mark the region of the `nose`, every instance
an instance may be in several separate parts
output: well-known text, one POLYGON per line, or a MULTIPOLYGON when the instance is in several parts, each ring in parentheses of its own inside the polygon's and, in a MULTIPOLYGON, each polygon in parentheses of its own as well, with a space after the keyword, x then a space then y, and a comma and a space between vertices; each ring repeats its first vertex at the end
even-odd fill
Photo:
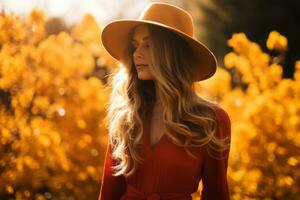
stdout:
POLYGON ((143 53, 141 52, 139 47, 137 47, 135 51, 134 50, 133 55, 134 59, 142 58, 143 57, 143 53))

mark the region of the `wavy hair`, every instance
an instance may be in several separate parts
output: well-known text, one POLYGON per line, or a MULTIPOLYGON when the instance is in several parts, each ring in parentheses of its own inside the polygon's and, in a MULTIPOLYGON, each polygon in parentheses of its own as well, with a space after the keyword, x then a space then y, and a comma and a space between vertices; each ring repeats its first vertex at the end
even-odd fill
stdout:
POLYGON ((188 147, 200 147, 206 145, 217 151, 229 150, 229 143, 224 143, 228 138, 222 139, 216 137, 217 126, 213 103, 203 99, 196 94, 192 75, 195 67, 193 63, 194 56, 184 39, 183 39, 173 32, 167 29, 153 25, 148 25, 151 38, 149 42, 150 46, 150 69, 153 73, 157 88, 153 80, 139 80, 132 57, 134 49, 130 41, 133 35, 134 29, 129 34, 127 47, 124 52, 120 67, 110 75, 110 86, 112 90, 107 106, 106 122, 108 130, 109 144, 112 148, 112 158, 117 161, 115 166, 112 167, 114 171, 113 175, 117 176, 122 174, 127 177, 132 175, 143 160, 139 152, 141 147, 144 130, 144 123, 146 118, 153 107, 156 97, 156 89, 164 108, 163 115, 163 119, 166 129, 165 133, 175 144, 185 148, 185 150, 191 157, 196 158, 189 150, 188 147))

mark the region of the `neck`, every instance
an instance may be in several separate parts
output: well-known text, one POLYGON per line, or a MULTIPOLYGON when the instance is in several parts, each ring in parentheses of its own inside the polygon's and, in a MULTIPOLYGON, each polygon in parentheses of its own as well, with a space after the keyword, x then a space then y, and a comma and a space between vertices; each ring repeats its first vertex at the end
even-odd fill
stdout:
POLYGON ((155 106, 161 106, 162 104, 158 91, 158 87, 156 81, 155 83, 155 90, 156 96, 155 94, 156 97, 155 102, 155 106))
POLYGON ((154 104, 153 111, 152 110, 153 114, 155 114, 162 113, 163 109, 162 103, 160 98, 159 95, 158 90, 159 92, 158 87, 156 82, 154 82, 155 84, 155 98, 156 96, 154 104))

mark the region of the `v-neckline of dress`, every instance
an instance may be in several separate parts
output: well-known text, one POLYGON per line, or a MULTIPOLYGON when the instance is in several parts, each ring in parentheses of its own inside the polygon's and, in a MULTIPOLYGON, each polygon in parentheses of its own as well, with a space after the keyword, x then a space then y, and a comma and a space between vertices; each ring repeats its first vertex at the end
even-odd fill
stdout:
POLYGON ((151 144, 149 135, 146 136, 146 142, 148 147, 152 153, 156 152, 159 146, 162 142, 165 136, 165 132, 156 143, 153 147, 151 144))
POLYGON ((150 151, 152 153, 156 152, 159 146, 163 141, 165 137, 166 134, 164 132, 162 135, 153 147, 151 144, 150 132, 151 130, 151 121, 152 113, 151 111, 148 115, 148 118, 146 120, 146 125, 145 130, 146 128, 145 132, 146 131, 144 135, 145 138, 144 139, 145 142, 147 147, 150 151))

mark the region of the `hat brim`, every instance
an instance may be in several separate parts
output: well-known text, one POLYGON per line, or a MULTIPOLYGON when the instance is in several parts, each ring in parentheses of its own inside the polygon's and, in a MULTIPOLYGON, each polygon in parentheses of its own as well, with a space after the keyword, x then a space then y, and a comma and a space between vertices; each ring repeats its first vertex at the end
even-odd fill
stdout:
POLYGON ((178 30, 160 23, 146 20, 130 19, 124 20, 116 20, 111 22, 104 27, 101 33, 101 39, 103 47, 109 52, 112 57, 119 61, 121 60, 123 52, 126 47, 128 39, 128 35, 131 29, 138 25, 143 24, 150 24, 159 26, 164 27, 174 32, 183 38, 188 44, 191 48, 194 53, 196 62, 196 68, 197 72, 195 72, 194 81, 198 81, 202 80, 207 79, 213 75, 216 71, 217 67, 217 61, 213 53, 203 44, 194 38, 178 30))

